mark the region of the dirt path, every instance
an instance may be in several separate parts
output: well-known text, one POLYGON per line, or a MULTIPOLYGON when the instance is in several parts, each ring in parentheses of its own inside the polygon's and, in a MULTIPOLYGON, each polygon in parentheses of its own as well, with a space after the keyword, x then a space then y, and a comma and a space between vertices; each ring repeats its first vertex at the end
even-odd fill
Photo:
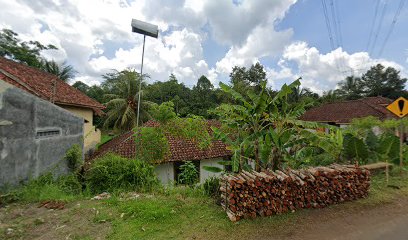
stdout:
POLYGON ((273 239, 296 240, 325 240, 329 239, 334 240, 408 240, 408 198, 404 197, 394 202, 370 208, 366 206, 361 208, 354 206, 350 208, 346 207, 344 208, 340 205, 335 207, 318 210, 313 210, 304 215, 293 225, 287 229, 289 231, 283 231, 283 235, 277 237, 276 233, 260 232, 252 239, 273 239))

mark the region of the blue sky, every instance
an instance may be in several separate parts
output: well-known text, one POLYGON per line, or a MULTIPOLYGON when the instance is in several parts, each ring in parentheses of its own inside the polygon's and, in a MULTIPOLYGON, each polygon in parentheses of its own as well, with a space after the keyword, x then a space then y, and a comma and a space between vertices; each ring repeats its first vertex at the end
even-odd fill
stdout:
MULTIPOLYGON (((291 27, 295 29, 294 40, 299 40, 308 42, 312 46, 317 46, 321 52, 325 53, 331 51, 331 49, 324 17, 322 4, 320 0, 302 0, 293 5, 286 16, 278 26, 284 28, 291 27)), ((376 4, 376 0, 344 0, 340 1, 334 1, 338 9, 340 17, 341 33, 343 41, 343 48, 348 52, 353 52, 366 51, 368 41, 374 16, 376 4)), ((407 27, 408 21, 408 3, 406 3, 400 15, 390 38, 383 53, 382 57, 396 61, 402 64, 406 64, 408 43, 407 45, 408 33, 407 27)), ((389 29, 400 1, 394 0, 388 2, 383 22, 374 51, 369 53, 375 57, 378 57, 380 48, 383 43, 386 33, 389 29)), ((378 19, 385 1, 381 1, 377 18, 378 19)), ((326 0, 328 9, 330 11, 330 1, 326 0)))
POLYGON ((73 81, 82 81, 88 84, 100 84, 102 75, 114 69, 120 70, 129 67, 139 69, 142 44, 142 36, 130 33, 130 20, 134 18, 157 24, 160 30, 159 39, 147 39, 144 71, 151 76, 150 81, 166 81, 171 73, 187 86, 192 87, 201 75, 206 75, 216 86, 219 81, 228 82, 228 76, 233 66, 249 66, 259 60, 265 67, 270 86, 278 88, 283 84, 302 76, 302 85, 320 93, 336 87, 337 83, 350 74, 360 74, 368 69, 371 65, 379 63, 397 68, 406 78, 408 51, 407 40, 408 34, 408 3, 404 0, 298 0, 259 0, 255 1, 243 0, 136 0, 132 1, 120 0, 41 0, 37 1, 23 0, 12 1, 0 0, 2 11, 0 18, 0 28, 11 28, 27 41, 33 39, 56 45, 60 50, 43 52, 44 57, 55 59, 60 62, 67 61, 79 72, 73 81), (405 3, 383 53, 379 55, 380 50, 400 2, 405 3), (331 46, 325 20, 322 3, 326 4, 330 23, 333 31, 334 49, 331 46), (334 7, 341 34, 335 34, 331 3, 334 7), (373 28, 372 41, 377 32, 378 37, 374 48, 367 48, 370 32, 373 28), (379 5, 375 28, 372 27, 377 1, 379 5), (385 5, 386 9, 382 22, 380 31, 376 31, 385 5), (341 36, 342 44, 336 43, 341 36))

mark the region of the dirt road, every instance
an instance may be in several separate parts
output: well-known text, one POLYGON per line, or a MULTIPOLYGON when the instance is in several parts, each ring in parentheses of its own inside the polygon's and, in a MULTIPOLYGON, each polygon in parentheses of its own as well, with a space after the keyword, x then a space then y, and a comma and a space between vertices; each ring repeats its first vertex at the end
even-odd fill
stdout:
POLYGON ((298 220, 295 227, 290 229, 285 235, 278 238, 272 235, 270 236, 260 232, 254 239, 264 239, 317 240, 371 240, 408 240, 408 198, 402 198, 392 203, 388 203, 381 206, 376 206, 372 208, 349 208, 342 209, 341 206, 336 206, 335 209, 331 208, 323 209, 316 211, 312 211, 298 220))

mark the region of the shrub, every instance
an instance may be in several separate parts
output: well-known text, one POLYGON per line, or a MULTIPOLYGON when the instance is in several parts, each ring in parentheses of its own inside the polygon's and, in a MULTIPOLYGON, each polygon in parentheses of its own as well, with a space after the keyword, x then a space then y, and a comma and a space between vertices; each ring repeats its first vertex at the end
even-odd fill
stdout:
POLYGON ((220 182, 219 178, 212 176, 214 177, 207 178, 204 183, 203 186, 204 192, 207 196, 214 197, 218 198, 220 194, 219 190, 220 186, 220 182))
POLYGON ((150 191, 159 185, 159 183, 154 171, 154 167, 147 162, 134 159, 129 159, 113 154, 108 154, 95 160, 86 176, 88 186, 92 192, 97 193, 105 191, 113 192, 124 191, 150 191))
POLYGON ((73 172, 77 171, 81 165, 82 161, 82 152, 81 148, 78 144, 74 144, 66 153, 64 158, 67 162, 67 165, 69 169, 73 172))
POLYGON ((182 184, 185 184, 191 186, 196 183, 198 182, 199 173, 198 172, 195 165, 190 161, 188 161, 184 163, 186 164, 181 165, 180 168, 181 172, 178 177, 178 182, 182 184))

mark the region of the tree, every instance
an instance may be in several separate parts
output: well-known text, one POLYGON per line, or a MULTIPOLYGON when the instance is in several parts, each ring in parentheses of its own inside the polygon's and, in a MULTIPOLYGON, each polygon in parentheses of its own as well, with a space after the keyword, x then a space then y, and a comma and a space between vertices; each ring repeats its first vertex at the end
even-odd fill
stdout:
POLYGON ((6 57, 18 62, 24 63, 32 67, 41 68, 43 64, 43 59, 40 54, 42 50, 47 50, 58 49, 54 45, 48 44, 50 45, 44 45, 37 41, 22 41, 18 38, 18 34, 13 31, 9 29, 2 29, 0 33, 0 56, 6 57))
POLYGON ((267 81, 266 77, 266 73, 263 66, 259 63, 253 64, 248 70, 246 67, 242 67, 234 66, 230 75, 230 83, 232 84, 232 88, 236 91, 240 93, 245 95, 245 92, 249 89, 251 89, 258 93, 261 91, 261 83, 267 81))
POLYGON ((85 83, 81 81, 77 81, 71 86, 81 91, 82 93, 87 94, 90 88, 90 86, 89 86, 85 83))
POLYGON ((89 97, 92 98, 101 103, 105 103, 106 102, 104 97, 105 93, 104 89, 97 85, 89 86, 86 84, 80 81, 76 81, 72 86, 75 88, 76 88, 85 94, 89 97))
POLYGON ((213 108, 217 105, 215 92, 214 91, 214 87, 208 78, 204 76, 201 76, 198 80, 196 85, 193 88, 191 92, 191 96, 192 100, 190 106, 190 113, 208 118, 209 114, 208 113, 209 108, 213 108))
POLYGON ((66 82, 74 78, 76 72, 72 66, 67 64, 65 62, 60 65, 53 60, 49 61, 44 60, 42 63, 41 69, 47 72, 57 76, 57 77, 65 82, 66 82))
MULTIPOLYGON (((106 104, 107 110, 107 116, 104 122, 104 128, 113 126, 113 127, 120 130, 130 130, 136 126, 137 118, 138 94, 142 94, 139 90, 140 75, 134 70, 130 69, 117 72, 111 73, 104 76, 110 84, 110 87, 113 91, 109 94, 105 94, 105 98, 109 100, 106 104)), ((151 103, 142 99, 140 106, 140 121, 145 120, 150 116, 147 110, 151 103)), ((142 82, 143 89, 145 84, 142 82)))
POLYGON ((224 84, 220 83, 221 88, 226 92, 232 96, 236 104, 223 104, 214 111, 227 127, 226 129, 233 129, 232 133, 221 129, 214 129, 215 136, 229 145, 233 153, 232 162, 233 170, 236 171, 245 166, 243 159, 253 159, 255 163, 255 170, 258 171, 262 168, 267 168, 278 169, 283 167, 283 162, 295 159, 296 153, 308 145, 304 143, 312 133, 303 128, 312 127, 314 128, 319 125, 315 123, 308 123, 297 120, 304 111, 304 106, 300 103, 293 107, 287 102, 288 95, 292 93, 294 89, 300 85, 299 79, 293 83, 289 85, 284 84, 274 97, 270 96, 266 90, 266 82, 261 83, 261 92, 257 94, 252 91, 248 91, 245 97, 231 87, 224 84), (307 131, 307 135, 302 133, 307 131))
POLYGON ((338 94, 344 98, 348 100, 358 99, 363 97, 363 87, 361 78, 356 77, 352 76, 348 76, 344 81, 342 81, 338 84, 339 88, 337 91, 338 94))
POLYGON ((145 99, 152 102, 159 104, 169 101, 173 101, 176 109, 176 113, 181 116, 185 116, 191 113, 189 105, 192 102, 191 97, 191 90, 182 83, 178 83, 178 81, 174 74, 171 74, 168 81, 162 82, 159 81, 154 83, 147 86, 145 92, 146 92, 145 99))
POLYGON ((53 60, 50 61, 45 59, 41 56, 41 52, 45 50, 57 50, 58 48, 51 44, 45 45, 37 41, 23 41, 18 38, 18 34, 11 30, 7 29, 2 29, 0 33, 0 56, 8 58, 18 62, 26 64, 29 66, 34 67, 55 75, 65 82, 73 78, 75 74, 73 67, 64 63, 61 65, 58 64, 53 60))
POLYGON ((342 98, 338 92, 337 90, 331 90, 323 92, 323 94, 320 98, 319 101, 322 103, 332 103, 341 100, 342 98))
POLYGON ((382 64, 378 64, 370 68, 366 73, 362 75, 361 80, 361 86, 365 96, 381 96, 390 98, 395 99, 404 94, 406 94, 404 90, 407 79, 400 77, 400 72, 394 68, 390 67, 385 68, 382 64))

